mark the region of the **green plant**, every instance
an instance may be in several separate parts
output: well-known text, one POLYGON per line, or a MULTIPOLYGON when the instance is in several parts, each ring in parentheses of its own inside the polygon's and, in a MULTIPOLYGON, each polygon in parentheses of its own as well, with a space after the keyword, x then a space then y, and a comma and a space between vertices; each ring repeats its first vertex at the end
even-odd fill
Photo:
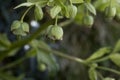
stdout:
POLYGON ((120 75, 120 72, 111 68, 100 66, 99 67, 99 63, 104 61, 109 60, 113 62, 116 66, 120 66, 120 53, 119 55, 120 47, 120 41, 117 42, 114 48, 109 47, 105 47, 101 48, 95 52, 89 57, 87 59, 83 59, 67 55, 66 54, 53 49, 51 47, 50 48, 46 42, 40 38, 44 37, 41 35, 47 35, 48 37, 49 38, 53 40, 62 40, 63 34, 64 33, 62 27, 65 25, 61 22, 59 25, 58 20, 62 18, 67 18, 69 19, 67 24, 68 24, 72 21, 78 22, 78 19, 80 24, 80 25, 89 26, 93 27, 92 26, 94 22, 93 16, 96 16, 96 10, 100 11, 104 13, 105 10, 105 14, 107 18, 113 19, 119 12, 119 0, 104 0, 106 1, 100 0, 94 1, 93 5, 91 0, 84 0, 86 1, 80 0, 27 0, 27 2, 21 4, 15 7, 15 9, 19 8, 23 6, 29 7, 28 8, 22 16, 20 20, 16 20, 12 23, 11 28, 12 33, 18 37, 18 38, 19 39, 14 42, 10 42, 5 35, 1 34, 0 45, 1 46, 0 51, 0 61, 9 56, 13 56, 20 48, 27 44, 31 47, 27 52, 26 50, 26 55, 21 59, 19 60, 4 66, 0 68, 1 73, 0 75, 2 79, 4 79, 8 80, 10 79, 5 77, 7 76, 11 78, 11 80, 19 80, 22 78, 15 78, 5 73, 4 72, 5 69, 12 67, 17 64, 18 64, 28 58, 35 56, 37 56, 38 65, 38 69, 42 70, 46 70, 47 65, 50 72, 53 72, 53 74, 59 70, 59 66, 56 61, 54 56, 52 55, 54 54, 63 58, 78 62, 79 63, 89 68, 88 72, 90 80, 98 80, 96 79, 105 80, 114 80, 114 79, 109 77, 109 76, 104 78, 102 74, 99 72, 99 68, 101 70, 109 71, 117 74, 120 75), (50 21, 47 22, 43 24, 33 33, 29 35, 29 27, 28 23, 24 22, 24 19, 29 10, 35 9, 34 10, 34 15, 36 20, 38 21, 43 19, 44 17, 44 13, 43 8, 45 7, 49 7, 47 10, 49 14, 49 17, 51 17, 50 21), (114 8, 110 6, 115 6, 115 8, 114 8), (39 39, 37 38, 40 37, 39 39))

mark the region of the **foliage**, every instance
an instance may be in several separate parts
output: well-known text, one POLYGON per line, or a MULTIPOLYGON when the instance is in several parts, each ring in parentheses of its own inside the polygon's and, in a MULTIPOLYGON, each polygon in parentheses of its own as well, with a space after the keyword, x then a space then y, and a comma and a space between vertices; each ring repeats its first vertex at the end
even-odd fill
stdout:
POLYGON ((37 59, 37 69, 43 71, 47 69, 48 69, 49 73, 53 76, 60 70, 59 66, 60 66, 57 61, 55 55, 77 62, 88 68, 88 72, 89 78, 91 80, 112 80, 116 79, 109 76, 104 76, 100 70, 110 71, 111 72, 120 75, 119 71, 112 68, 107 67, 99 65, 104 61, 111 61, 116 67, 120 67, 120 53, 119 55, 120 47, 120 41, 118 41, 114 47, 106 46, 108 47, 103 47, 96 51, 91 55, 88 57, 84 59, 79 58, 67 55, 67 54, 58 51, 50 47, 50 45, 45 42, 45 36, 53 41, 60 40, 62 40, 64 32, 63 31, 63 27, 67 25, 66 24, 63 23, 68 21, 67 26, 69 24, 72 22, 71 21, 79 25, 89 29, 93 27, 95 21, 94 20, 94 16, 95 18, 98 13, 96 12, 100 12, 103 13, 108 21, 112 21, 116 16, 118 21, 119 19, 120 21, 120 15, 119 17, 120 11, 119 9, 120 5, 119 6, 120 2, 119 0, 83 0, 34 0, 28 0, 25 2, 20 4, 13 9, 17 9, 22 7, 26 7, 29 8, 25 11, 20 20, 14 20, 12 24, 11 25, 11 30, 13 34, 17 37, 16 41, 12 42, 9 40, 5 34, 0 34, 0 59, 1 63, 5 58, 12 56, 15 56, 16 53, 19 49, 27 44, 30 48, 24 52, 26 53, 23 58, 15 62, 9 63, 11 64, 3 65, 0 69, 0 79, 5 80, 22 80, 23 76, 19 78, 20 77, 13 77, 12 73, 7 72, 6 68, 7 69, 8 69, 22 62, 26 59, 34 57, 38 58, 37 59), (40 26, 35 32, 30 34, 30 27, 28 23, 24 21, 24 20, 26 16, 29 11, 32 11, 34 14, 34 19, 37 21, 42 21, 46 15, 49 16, 50 20, 45 21, 45 23, 40 26), (64 19, 66 20, 64 22, 60 22, 57 20, 61 20, 64 19))

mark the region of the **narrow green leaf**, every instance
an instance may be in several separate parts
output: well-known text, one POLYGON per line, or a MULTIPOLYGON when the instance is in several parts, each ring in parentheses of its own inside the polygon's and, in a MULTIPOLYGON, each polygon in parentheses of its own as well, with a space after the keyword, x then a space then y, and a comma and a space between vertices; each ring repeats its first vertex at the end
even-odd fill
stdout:
POLYGON ((49 0, 49 2, 53 2, 55 0, 49 0))
POLYGON ((90 3, 85 3, 85 5, 90 12, 95 15, 96 15, 96 10, 94 6, 90 3))
POLYGON ((37 4, 42 7, 47 6, 45 5, 49 4, 49 1, 47 0, 27 0, 27 2, 30 2, 34 4, 32 5, 37 4))
POLYGON ((27 2, 31 2, 31 3, 43 1, 41 0, 27 0, 27 2))
POLYGON ((19 5, 14 8, 15 9, 25 6, 28 7, 34 5, 34 4, 30 2, 27 2, 23 3, 19 5))
POLYGON ((115 46, 113 52, 116 53, 114 52, 119 52, 120 50, 120 41, 119 39, 115 46))
MULTIPOLYGON (((11 43, 8 39, 7 35, 5 34, 0 34, 0 51, 3 51, 8 49, 11 45, 11 43)), ((0 54, 4 55, 4 53, 0 52, 0 54)), ((0 56, 0 60, 4 57, 0 56)), ((7 56, 7 55, 6 54, 6 56, 7 56)))
POLYGON ((76 4, 85 2, 82 0, 71 0, 71 2, 76 4))
POLYGON ((0 51, 2 47, 5 48, 9 47, 11 44, 11 43, 8 39, 6 34, 0 34, 0 47, 1 45, 0 49, 0 51))
POLYGON ((89 74, 89 76, 90 80, 97 80, 97 73, 94 67, 91 67, 88 72, 89 74))
POLYGON ((52 18, 55 18, 61 10, 61 7, 59 6, 55 6, 50 10, 50 14, 52 18))
POLYGON ((101 57, 105 55, 106 54, 110 53, 110 51, 111 51, 109 47, 104 47, 100 49, 92 54, 87 60, 88 61, 90 61, 101 57))
POLYGON ((109 77, 107 77, 102 80, 114 80, 116 79, 109 77))
POLYGON ((119 53, 115 53, 110 55, 110 60, 118 66, 120 67, 120 54, 119 53))
POLYGON ((19 49, 19 48, 15 49, 14 49, 8 52, 8 56, 14 56, 19 49))

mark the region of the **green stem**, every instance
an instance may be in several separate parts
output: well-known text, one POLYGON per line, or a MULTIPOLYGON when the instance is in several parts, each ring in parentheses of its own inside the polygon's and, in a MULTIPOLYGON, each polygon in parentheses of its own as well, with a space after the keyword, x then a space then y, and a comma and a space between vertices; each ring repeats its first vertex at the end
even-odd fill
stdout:
POLYGON ((84 4, 84 11, 85 15, 88 15, 88 10, 86 6, 86 1, 84 4))
POLYGON ((85 61, 79 58, 67 55, 64 53, 54 50, 52 51, 53 53, 54 54, 61 57, 74 61, 80 63, 85 64, 85 61))
POLYGON ((6 69, 10 68, 18 64, 19 64, 24 61, 27 57, 22 57, 22 58, 15 61, 4 66, 0 68, 0 71, 2 71, 6 69))
POLYGON ((105 56, 107 57, 104 57, 100 59, 95 60, 92 62, 98 63, 96 62, 101 62, 109 59, 109 56, 105 56))
POLYGON ((112 0, 110 0, 110 4, 109 2, 110 8, 112 5, 112 0))
POLYGON ((70 0, 68 1, 70 1, 70 5, 72 5, 72 1, 70 0))
POLYGON ((57 26, 58 18, 58 14, 55 19, 55 26, 57 26))
POLYGON ((120 75, 120 72, 116 70, 110 68, 99 66, 96 68, 103 70, 115 73, 119 75, 120 75))
POLYGON ((80 63, 87 65, 85 61, 79 58, 67 55, 64 53, 60 52, 56 50, 49 50, 44 48, 40 46, 39 47, 39 48, 47 53, 52 53, 56 55, 70 60, 80 63))
POLYGON ((69 25, 72 21, 73 23, 73 20, 67 20, 65 21, 58 24, 58 25, 62 27, 69 25))
POLYGON ((100 72, 97 72, 98 75, 100 79, 101 80, 105 79, 104 78, 100 72))
POLYGON ((24 18, 28 12, 32 7, 32 6, 28 8, 25 12, 21 18, 21 22, 23 22, 24 18))
POLYGON ((11 44, 7 44, 1 40, 0 39, 0 44, 5 47, 9 47, 10 45, 11 44))

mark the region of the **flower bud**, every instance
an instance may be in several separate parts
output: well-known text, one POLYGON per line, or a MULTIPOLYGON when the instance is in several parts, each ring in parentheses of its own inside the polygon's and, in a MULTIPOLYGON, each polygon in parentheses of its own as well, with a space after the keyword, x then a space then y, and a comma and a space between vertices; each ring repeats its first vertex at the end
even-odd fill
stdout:
POLYGON ((113 19, 115 17, 116 13, 116 7, 114 7, 108 6, 110 7, 106 7, 105 10, 105 16, 109 19, 113 19))
POLYGON ((54 40, 62 40, 63 34, 63 29, 59 26, 57 26, 53 25, 50 30, 48 34, 48 37, 54 40))
POLYGON ((85 15, 83 18, 83 25, 90 27, 93 25, 94 21, 93 17, 89 15, 85 15))
POLYGON ((68 15, 67 13, 66 17, 71 18, 75 18, 75 17, 77 13, 77 7, 73 5, 68 5, 67 10, 68 8, 68 15))
POLYGON ((12 23, 11 28, 11 32, 12 30, 14 35, 26 36, 29 31, 29 25, 25 22, 21 22, 17 20, 16 20, 12 23))
POLYGON ((47 69, 46 65, 42 63, 43 64, 39 64, 38 67, 38 69, 41 71, 45 71, 47 69))
POLYGON ((29 33, 29 27, 28 23, 24 22, 23 22, 21 26, 22 26, 22 30, 27 33, 29 33))
POLYGON ((19 28, 21 26, 21 22, 17 20, 16 20, 12 23, 11 27, 11 31, 12 31, 19 28))

